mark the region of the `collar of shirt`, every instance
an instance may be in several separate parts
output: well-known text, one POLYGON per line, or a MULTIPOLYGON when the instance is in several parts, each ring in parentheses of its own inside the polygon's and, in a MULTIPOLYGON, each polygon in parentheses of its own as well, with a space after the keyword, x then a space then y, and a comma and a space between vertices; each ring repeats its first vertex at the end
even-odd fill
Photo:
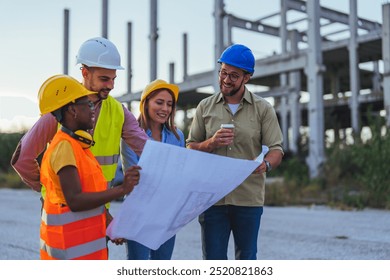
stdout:
MULTIPOLYGON (((242 98, 240 103, 244 102, 242 101, 244 100, 251 104, 253 103, 251 102, 253 102, 249 91, 245 86, 245 90, 244 93, 243 98, 242 98)), ((218 98, 216 99, 216 103, 223 102, 221 101, 225 102, 225 100, 222 93, 220 91, 218 98)))
MULTIPOLYGON (((170 132, 164 123, 162 131, 162 141, 160 142, 165 143, 170 143, 166 140, 169 140, 169 135, 172 134, 171 131, 170 132)), ((150 129, 148 129, 147 128, 146 133, 150 139, 155 140, 152 137, 152 133, 150 129)))

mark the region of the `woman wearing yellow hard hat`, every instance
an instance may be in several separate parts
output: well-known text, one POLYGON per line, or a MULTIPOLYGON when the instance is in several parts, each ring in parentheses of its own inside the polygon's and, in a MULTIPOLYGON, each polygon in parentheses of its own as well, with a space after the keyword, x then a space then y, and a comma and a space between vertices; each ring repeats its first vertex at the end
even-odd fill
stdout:
POLYGON ((55 135, 43 157, 40 173, 41 182, 46 188, 46 194, 42 211, 40 234, 40 259, 108 259, 106 236, 106 212, 105 203, 130 193, 139 181, 139 166, 134 166, 125 173, 123 184, 116 188, 107 189, 107 183, 99 164, 89 149, 94 143, 91 136, 87 131, 93 128, 94 118, 93 103, 89 101, 88 96, 97 93, 88 90, 74 78, 66 75, 56 75, 46 80, 40 88, 38 97, 41 114, 51 113, 62 126, 55 135))
MULTIPOLYGON (((182 147, 185 145, 183 132, 175 126, 175 114, 179 91, 179 86, 170 84, 163 80, 157 79, 146 86, 141 96, 140 105, 140 115, 138 119, 140 125, 146 132, 150 139, 157 141, 182 147)), ((175 242, 175 235, 163 244, 157 250, 153 250, 133 240, 127 240, 127 258, 130 260, 144 260, 148 259, 157 260, 167 260, 171 259, 175 242)), ((122 141, 121 145, 123 170, 127 170, 131 166, 138 164, 139 157, 122 141)))

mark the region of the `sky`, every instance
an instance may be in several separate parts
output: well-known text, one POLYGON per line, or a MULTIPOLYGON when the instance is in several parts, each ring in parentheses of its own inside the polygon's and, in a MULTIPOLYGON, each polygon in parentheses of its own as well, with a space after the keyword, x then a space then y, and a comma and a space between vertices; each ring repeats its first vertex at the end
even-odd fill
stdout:
MULTIPOLYGON (((51 76, 63 72, 63 34, 64 10, 68 8, 70 15, 69 74, 82 81, 79 66, 75 65, 77 51, 81 44, 88 39, 102 35, 102 0, 0 0, 0 32, 1 36, 0 59, 0 132, 12 132, 28 129, 39 117, 37 94, 42 83, 51 76)), ((183 58, 182 43, 183 34, 188 33, 188 71, 189 75, 211 70, 215 67, 214 54, 214 0, 158 0, 158 10, 157 23, 159 28, 157 74, 158 78, 169 80, 169 63, 175 63, 175 82, 181 82, 183 58)), ((149 36, 150 22, 150 0, 108 0, 108 37, 117 47, 122 57, 122 66, 127 67, 127 23, 132 22, 132 55, 133 91, 140 91, 150 80, 149 36)), ((280 1, 258 0, 225 0, 225 10, 238 17, 253 20, 279 12, 280 1)), ((233 42, 245 44, 252 49, 256 59, 268 56, 280 51, 280 39, 247 31, 235 30, 233 34, 233 42)), ((381 0, 358 0, 358 15, 363 18, 382 23, 381 5, 389 1, 381 0)), ((127 93, 127 70, 118 70, 115 88, 111 93, 114 97, 127 93)), ((349 0, 320 0, 322 6, 349 13, 349 0)), ((269 24, 279 26, 279 18, 275 17, 269 24)))

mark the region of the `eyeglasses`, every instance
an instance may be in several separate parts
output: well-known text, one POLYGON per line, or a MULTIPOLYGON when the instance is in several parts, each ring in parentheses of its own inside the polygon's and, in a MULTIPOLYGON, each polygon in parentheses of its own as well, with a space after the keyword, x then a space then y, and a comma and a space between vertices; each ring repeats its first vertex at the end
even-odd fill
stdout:
POLYGON ((90 110, 94 110, 95 106, 93 102, 89 100, 85 100, 85 101, 76 102, 71 105, 80 105, 87 104, 90 110))
POLYGON ((224 80, 226 77, 230 77, 229 78, 232 82, 236 82, 241 76, 235 73, 230 73, 230 74, 223 70, 219 70, 218 73, 219 73, 219 77, 224 80))

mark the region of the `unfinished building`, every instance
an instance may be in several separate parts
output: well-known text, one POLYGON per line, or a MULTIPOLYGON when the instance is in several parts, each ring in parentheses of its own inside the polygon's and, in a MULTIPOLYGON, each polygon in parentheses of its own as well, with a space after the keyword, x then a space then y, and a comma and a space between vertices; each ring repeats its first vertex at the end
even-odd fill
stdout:
MULTIPOLYGON (((360 135, 361 130, 367 121, 367 113, 385 116, 387 127, 390 127, 390 78, 388 74, 390 70, 390 4, 382 4, 382 23, 375 22, 359 18, 357 14, 357 0, 350 0, 348 14, 320 6, 320 0, 303 1, 299 0, 280 0, 280 12, 255 20, 242 19, 232 14, 225 13, 223 0, 214 0, 215 38, 215 62, 226 46, 235 43, 232 34, 232 28, 240 28, 280 38, 282 51, 269 57, 256 60, 255 72, 249 83, 266 89, 254 93, 260 96, 273 99, 285 140, 285 150, 296 153, 303 128, 307 128, 309 136, 307 164, 312 178, 320 175, 321 166, 325 161, 325 130, 334 129, 336 139, 342 130, 348 128, 356 135, 360 135), (350 33, 347 39, 332 39, 333 35, 346 30, 350 33), (280 26, 274 26, 265 22, 271 17, 280 17, 280 26), (330 33, 325 32, 326 26, 337 25, 342 27, 330 33), (291 20, 288 15, 292 12, 301 14, 301 18, 291 20), (297 28, 300 22, 306 22, 305 29, 297 28), (303 94, 309 98, 303 102, 303 94), (369 65, 368 69, 360 65, 369 65)), ((180 88, 179 108, 196 107, 200 100, 210 95, 198 90, 211 85, 218 91, 217 69, 191 75, 187 73, 187 57, 183 58, 183 81, 175 81, 171 78, 170 82, 178 84, 180 88)), ((150 38, 151 59, 151 80, 155 79, 157 75, 153 58, 156 59, 157 23, 151 20, 150 38)), ((117 99, 127 103, 139 100, 142 92, 128 92, 117 99)), ((151 15, 157 11, 157 0, 151 0, 151 15)), ((183 52, 186 57, 187 39, 184 33, 183 40, 183 52)), ((172 65, 170 76, 174 77, 174 69, 172 65)))

